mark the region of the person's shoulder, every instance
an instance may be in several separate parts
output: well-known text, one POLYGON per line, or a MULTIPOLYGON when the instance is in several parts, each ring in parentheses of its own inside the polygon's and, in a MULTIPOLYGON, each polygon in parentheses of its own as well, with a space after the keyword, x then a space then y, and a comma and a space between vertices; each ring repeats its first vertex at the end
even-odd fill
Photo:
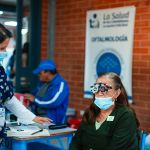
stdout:
POLYGON ((115 115, 114 113, 116 119, 115 119, 117 124, 118 120, 122 123, 127 124, 131 124, 129 123, 133 124, 131 126, 136 129, 138 125, 138 124, 135 113, 132 108, 131 108, 128 106, 121 105, 119 106, 113 111, 115 111, 115 115))
POLYGON ((64 78, 61 74, 57 73, 56 76, 62 80, 66 80, 64 78))
POLYGON ((120 105, 116 107, 116 110, 115 110, 118 115, 121 116, 124 114, 133 116, 133 114, 134 114, 132 109, 128 106, 122 105, 120 105))
POLYGON ((117 104, 116 106, 116 110, 119 111, 126 111, 124 112, 128 111, 127 112, 129 111, 130 113, 131 109, 129 106, 128 106, 121 104, 117 104))
MULTIPOLYGON (((60 81, 66 83, 64 84, 68 84, 67 80, 61 75, 58 73, 57 74, 57 78, 59 78, 60 81)), ((57 80, 57 81, 58 81, 59 80, 57 80)))

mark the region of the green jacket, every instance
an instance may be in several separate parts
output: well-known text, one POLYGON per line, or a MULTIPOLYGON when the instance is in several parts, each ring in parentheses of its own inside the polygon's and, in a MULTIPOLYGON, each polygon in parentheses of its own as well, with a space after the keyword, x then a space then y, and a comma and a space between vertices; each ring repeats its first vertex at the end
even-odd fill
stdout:
MULTIPOLYGON (((106 119, 97 131, 93 122, 93 124, 89 124, 81 123, 81 124, 72 140, 70 147, 70 150, 138 150, 138 149, 137 128, 135 116, 132 111, 128 108, 124 106, 118 106, 120 107, 114 109, 112 113, 108 116, 114 116, 114 117, 114 119, 106 119)), ((109 118, 113 118, 113 117, 109 117, 109 118)))

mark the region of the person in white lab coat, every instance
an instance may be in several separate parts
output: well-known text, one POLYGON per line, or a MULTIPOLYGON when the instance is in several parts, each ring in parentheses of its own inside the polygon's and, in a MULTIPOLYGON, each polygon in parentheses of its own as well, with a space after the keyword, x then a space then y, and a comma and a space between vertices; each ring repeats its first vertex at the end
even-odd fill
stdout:
POLYGON ((7 55, 6 48, 12 36, 11 32, 4 26, 1 23, 0 26, 0 107, 5 107, 18 117, 19 119, 24 120, 28 120, 29 122, 31 121, 42 124, 43 123, 50 123, 50 119, 43 117, 41 117, 37 116, 30 111, 23 105, 17 99, 14 95, 13 88, 11 84, 7 81, 7 76, 4 69, 2 65, 3 60, 7 55))

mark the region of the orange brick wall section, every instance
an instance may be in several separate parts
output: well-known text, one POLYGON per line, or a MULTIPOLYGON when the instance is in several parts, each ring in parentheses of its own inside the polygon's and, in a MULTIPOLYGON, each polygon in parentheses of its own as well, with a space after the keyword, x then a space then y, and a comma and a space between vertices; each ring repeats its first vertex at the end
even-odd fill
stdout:
POLYGON ((42 38, 41 43, 41 59, 43 59, 47 58, 46 54, 47 56, 47 46, 48 40, 47 42, 48 38, 46 37, 48 37, 47 33, 48 25, 48 0, 44 0, 42 2, 42 7, 41 5, 42 9, 41 7, 42 11, 41 19, 42 17, 41 22, 41 29, 42 27, 41 32, 41 40, 42 38))
MULTIPOLYGON (((89 0, 58 0, 56 6, 56 22, 55 56, 55 60, 58 65, 58 69, 59 71, 69 83, 70 87, 70 107, 74 107, 78 110, 84 110, 88 106, 91 101, 83 98, 84 74, 85 48, 85 42, 86 20, 86 11, 88 10, 103 9, 119 7, 135 5, 136 7, 135 33, 134 39, 133 60, 133 98, 134 102, 133 107, 135 108, 136 112, 141 124, 141 128, 143 128, 150 132, 150 70, 150 0, 89 0)), ((42 21, 43 25, 42 38, 42 55, 45 55, 46 38, 45 32, 47 20, 46 21, 47 13, 47 7, 46 2, 48 1, 43 1, 43 7, 44 7, 42 16, 46 16, 42 21)))

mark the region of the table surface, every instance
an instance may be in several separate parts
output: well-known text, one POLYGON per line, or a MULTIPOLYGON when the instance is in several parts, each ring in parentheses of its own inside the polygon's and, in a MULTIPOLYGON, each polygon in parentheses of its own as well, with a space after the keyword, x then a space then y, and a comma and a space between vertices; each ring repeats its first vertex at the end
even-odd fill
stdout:
POLYGON ((47 135, 48 134, 44 135, 45 134, 41 135, 36 134, 38 135, 35 134, 34 136, 30 135, 32 136, 25 136, 27 135, 23 136, 25 135, 19 136, 8 136, 11 138, 17 140, 30 140, 38 138, 43 138, 57 136, 66 135, 70 134, 74 134, 76 131, 76 129, 68 127, 61 129, 50 130, 46 129, 43 130, 48 130, 49 134, 47 135))

